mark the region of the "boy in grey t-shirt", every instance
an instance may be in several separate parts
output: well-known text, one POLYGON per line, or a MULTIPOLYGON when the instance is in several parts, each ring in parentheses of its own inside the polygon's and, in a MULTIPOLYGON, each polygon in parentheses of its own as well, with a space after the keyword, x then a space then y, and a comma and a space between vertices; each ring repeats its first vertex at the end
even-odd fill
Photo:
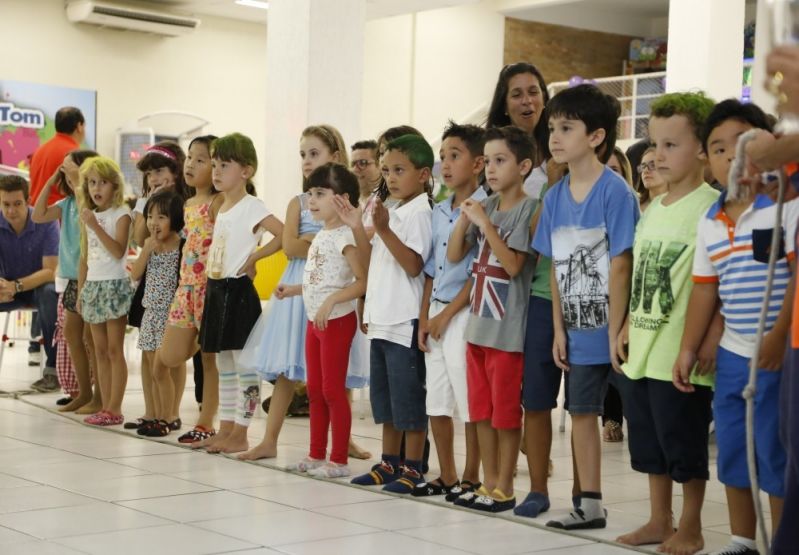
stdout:
POLYGON ((467 377, 470 420, 477 423, 480 451, 484 472, 483 486, 476 495, 463 495, 455 503, 491 513, 512 509, 515 505, 513 494, 513 473, 521 436, 522 413, 520 403, 525 327, 530 285, 535 265, 530 246, 530 224, 538 202, 524 195, 521 185, 532 167, 533 145, 530 137, 518 128, 508 127, 487 130, 485 151, 486 177, 494 195, 480 203, 473 200, 463 201, 461 216, 451 234, 447 255, 450 262, 458 262, 477 243, 478 252, 472 263, 473 284, 470 314, 465 335, 467 342, 467 377), (479 439, 493 437, 484 445, 479 439))

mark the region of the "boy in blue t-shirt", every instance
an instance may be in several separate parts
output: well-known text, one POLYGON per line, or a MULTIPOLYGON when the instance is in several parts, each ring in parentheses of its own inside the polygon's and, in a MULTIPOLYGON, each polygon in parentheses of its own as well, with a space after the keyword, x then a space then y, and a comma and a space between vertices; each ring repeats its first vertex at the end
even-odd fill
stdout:
POLYGON ((606 518, 602 503, 600 469, 601 451, 597 417, 602 414, 609 372, 619 366, 615 343, 623 322, 629 297, 632 268, 632 249, 635 226, 639 217, 638 203, 633 191, 621 178, 601 163, 597 154, 614 147, 619 107, 615 100, 591 85, 582 85, 561 91, 547 106, 550 134, 549 146, 555 162, 568 164, 569 172, 546 196, 532 247, 541 254, 552 259, 551 277, 553 294, 554 343, 553 354, 556 364, 566 373, 570 413, 572 417, 574 457, 582 493, 577 507, 565 517, 548 522, 548 526, 570 530, 606 527, 606 518))

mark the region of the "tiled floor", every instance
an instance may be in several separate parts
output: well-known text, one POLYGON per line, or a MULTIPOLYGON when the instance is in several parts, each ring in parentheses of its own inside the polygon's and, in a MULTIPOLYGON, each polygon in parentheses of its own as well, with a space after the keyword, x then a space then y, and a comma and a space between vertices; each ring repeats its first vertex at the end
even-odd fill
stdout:
MULTIPOLYGON (((455 509, 442 502, 410 500, 348 485, 346 481, 320 481, 280 470, 306 453, 308 437, 308 419, 289 419, 283 429, 278 458, 253 464, 189 450, 176 444, 177 433, 163 441, 145 440, 120 430, 88 428, 73 417, 52 413, 58 394, 0 397, 0 553, 10 555, 91 553, 136 554, 274 553, 419 554, 482 553, 489 554, 554 553, 562 555, 620 555, 629 551, 611 543, 614 537, 645 522, 649 508, 647 478, 630 470, 626 444, 604 444, 602 462, 605 503, 609 513, 608 529, 576 535, 543 530, 544 518, 532 521, 510 516, 493 517, 455 509)), ((570 502, 572 470, 567 433, 555 433, 553 449, 554 474, 550 486, 554 514, 567 510, 570 502)), ((725 544, 729 530, 723 489, 715 479, 710 482, 703 516, 708 550, 725 544)), ((0 374, 0 391, 11 392, 26 388, 39 371, 27 368, 25 348, 19 345, 7 351, 0 374)), ((358 442, 374 454, 379 454, 379 429, 369 420, 367 401, 357 399, 353 432, 358 442)), ((132 360, 125 410, 129 419, 139 416, 143 405, 137 363, 132 360)), ((197 416, 190 377, 181 417, 188 426, 197 416)), ((525 460, 520 456, 516 495, 523 498, 529 486, 525 460)), ((260 414, 249 431, 253 444, 262 436, 265 420, 260 414)), ((355 473, 369 468, 375 461, 353 461, 355 473)), ((462 433, 456 439, 456 451, 462 464, 464 445, 462 433)), ((674 511, 679 514, 681 499, 677 491, 674 511)), ((131 359, 138 355, 129 341, 131 359)))

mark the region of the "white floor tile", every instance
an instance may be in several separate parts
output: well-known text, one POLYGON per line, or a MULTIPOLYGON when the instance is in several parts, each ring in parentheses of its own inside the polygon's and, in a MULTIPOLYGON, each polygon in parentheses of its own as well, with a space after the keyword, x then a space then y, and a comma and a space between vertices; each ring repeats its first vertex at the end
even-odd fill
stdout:
POLYGON ((217 488, 163 475, 149 474, 147 475, 123 477, 96 481, 90 480, 63 486, 66 490, 97 499, 108 501, 124 501, 171 496, 181 496, 185 494, 213 491, 217 488))
POLYGON ((114 555, 201 555, 230 552, 258 546, 234 538, 180 524, 121 531, 59 539, 57 543, 94 555, 106 555, 110 553, 114 555))
POLYGON ((123 502, 120 505, 182 523, 186 523, 207 520, 246 516, 291 510, 287 506, 228 491, 215 491, 213 492, 191 494, 123 502))
POLYGON ((2 551, 7 545, 20 543, 34 541, 37 539, 32 536, 6 527, 0 526, 0 551, 2 551))
POLYGON ((325 481, 305 478, 301 477, 303 481, 283 484, 271 484, 254 488, 238 489, 239 492, 296 508, 312 508, 361 503, 373 501, 384 501, 387 496, 359 488, 350 487, 325 481))
POLYGON ((455 510, 450 508, 403 499, 393 499, 367 503, 361 503, 321 508, 314 511, 320 513, 386 530, 396 530, 436 526, 459 522, 471 522, 483 520, 487 517, 472 511, 455 510))
POLYGON ((78 555, 87 552, 82 550, 75 550, 56 543, 40 541, 29 542, 9 545, 2 548, 3 555, 78 555))
POLYGON ((203 529, 242 539, 246 541, 268 547, 272 547, 287 544, 342 537, 375 532, 374 528, 300 510, 268 514, 200 522, 193 524, 203 529))
POLYGON ((154 526, 167 525, 168 521, 127 508, 103 503, 22 512, 12 514, 0 515, 0 525, 43 539, 48 539, 154 526))
POLYGON ((33 486, 27 487, 11 488, 4 490, 0 496, 0 514, 14 513, 39 509, 84 505, 92 503, 92 499, 48 486, 33 486))
POLYGON ((465 553, 461 550, 447 547, 390 532, 381 532, 313 542, 306 542, 279 546, 281 552, 293 555, 315 555, 321 553, 361 554, 400 555, 456 555, 465 553))

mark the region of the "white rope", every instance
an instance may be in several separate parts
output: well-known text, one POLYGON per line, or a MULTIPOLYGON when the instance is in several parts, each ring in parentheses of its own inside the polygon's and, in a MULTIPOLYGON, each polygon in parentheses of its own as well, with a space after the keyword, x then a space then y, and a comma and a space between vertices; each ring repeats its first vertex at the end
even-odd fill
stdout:
MULTIPOLYGON (((758 370, 758 361, 765 329, 770 297, 772 292, 774 273, 779 251, 779 242, 782 235, 782 212, 785 188, 785 176, 783 172, 778 172, 778 188, 777 211, 771 241, 766 288, 760 313, 753 354, 750 361, 748 383, 742 393, 746 406, 746 420, 747 464, 758 528, 763 546, 761 552, 767 555, 771 553, 770 544, 760 497, 760 491, 757 474, 754 431, 754 420, 756 385, 758 370)), ((744 173, 745 155, 745 145, 758 134, 759 130, 750 130, 742 135, 738 140, 735 159, 730 169, 728 192, 728 198, 732 200, 740 200, 746 187, 738 182, 744 173)))

